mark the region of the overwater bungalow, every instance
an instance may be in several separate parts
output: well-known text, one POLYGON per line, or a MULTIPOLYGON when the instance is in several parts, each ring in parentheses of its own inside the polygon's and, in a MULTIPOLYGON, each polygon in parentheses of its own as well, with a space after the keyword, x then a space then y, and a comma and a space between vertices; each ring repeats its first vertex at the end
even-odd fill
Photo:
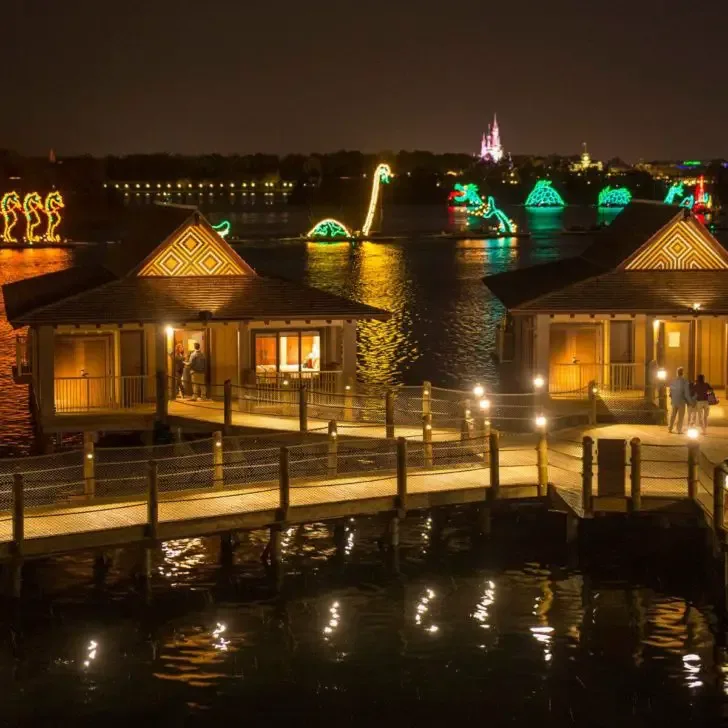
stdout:
POLYGON ((15 382, 30 384, 32 401, 40 427, 47 433, 70 431, 151 430, 159 397, 175 398, 172 351, 179 342, 188 354, 199 344, 206 357, 207 392, 218 397, 222 383, 295 388, 302 381, 323 392, 340 392, 356 374, 356 326, 358 320, 383 320, 389 313, 299 284, 259 275, 219 236, 201 213, 188 206, 154 205, 131 212, 112 254, 99 263, 82 265, 2 286, 7 316, 14 329, 28 328, 18 338, 15 382))
POLYGON ((633 201, 580 256, 486 277, 485 284, 508 309, 499 346, 500 361, 508 361, 521 389, 530 389, 537 374, 544 378, 550 394, 584 392, 591 381, 596 382, 602 392, 619 393, 623 396, 653 395, 657 371, 663 367, 670 378, 680 365, 691 379, 701 372, 715 388, 727 386, 728 252, 689 210, 653 202, 633 201))

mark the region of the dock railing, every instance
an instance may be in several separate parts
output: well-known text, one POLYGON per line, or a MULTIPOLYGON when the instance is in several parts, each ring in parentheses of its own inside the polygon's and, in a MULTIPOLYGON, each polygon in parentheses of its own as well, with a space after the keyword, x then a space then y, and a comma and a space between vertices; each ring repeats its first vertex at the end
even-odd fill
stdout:
POLYGON ((93 377, 88 376, 56 378, 54 382, 55 390, 55 412, 59 414, 73 414, 107 410, 116 411, 123 410, 154 409, 156 394, 156 377, 152 375, 133 375, 131 376, 115 376, 93 377))

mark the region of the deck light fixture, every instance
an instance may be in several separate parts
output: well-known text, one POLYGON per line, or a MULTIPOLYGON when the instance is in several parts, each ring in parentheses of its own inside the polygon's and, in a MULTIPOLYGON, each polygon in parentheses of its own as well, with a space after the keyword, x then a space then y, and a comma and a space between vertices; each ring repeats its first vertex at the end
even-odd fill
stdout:
POLYGON ((699 303, 693 303, 691 308, 692 308, 693 311, 696 312, 700 311, 701 307, 701 304, 699 303))
POLYGON ((656 375, 658 381, 664 382, 667 378, 667 373, 665 369, 661 368, 657 370, 656 375))
POLYGON ((539 390, 543 388, 545 384, 545 381, 542 375, 536 375, 533 380, 533 385, 536 390, 539 390))
POLYGON ((490 401, 487 399, 481 399, 479 403, 479 406, 482 411, 486 411, 490 409, 490 401))
POLYGON ((546 417, 544 415, 540 415, 535 418, 535 423, 537 427, 541 429, 545 428, 547 421, 546 417))
POLYGON ((687 430, 687 437, 692 440, 697 440, 699 436, 699 432, 697 428, 692 427, 687 430))
POLYGON ((473 389, 473 394, 478 398, 482 397, 485 391, 484 387, 477 383, 473 389))

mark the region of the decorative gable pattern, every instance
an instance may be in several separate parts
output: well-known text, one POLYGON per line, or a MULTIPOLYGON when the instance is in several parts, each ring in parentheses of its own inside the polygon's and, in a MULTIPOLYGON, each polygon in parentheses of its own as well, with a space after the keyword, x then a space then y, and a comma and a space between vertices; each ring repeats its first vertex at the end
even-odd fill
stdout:
POLYGON ((246 269, 231 249, 212 231, 204 225, 190 223, 170 239, 139 272, 137 276, 146 277, 230 276, 248 275, 250 271, 246 269))
POLYGON ((728 270, 728 254, 704 227, 691 218, 677 220, 659 232, 619 268, 626 270, 728 270))

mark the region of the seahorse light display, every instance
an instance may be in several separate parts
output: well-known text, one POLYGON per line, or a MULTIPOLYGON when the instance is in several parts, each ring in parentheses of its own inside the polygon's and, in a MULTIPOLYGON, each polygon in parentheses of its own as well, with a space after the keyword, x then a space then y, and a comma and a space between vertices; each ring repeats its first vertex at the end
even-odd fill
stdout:
POLYGON ((361 230, 354 232, 341 222, 333 218, 327 218, 316 223, 305 236, 310 239, 326 240, 346 238, 352 238, 360 236, 366 237, 370 234, 376 211, 380 200, 382 184, 389 183, 392 175, 390 166, 383 163, 378 165, 374 173, 372 186, 368 209, 361 230))
POLYGON ((59 210, 65 207, 64 201, 60 192, 56 191, 52 191, 45 197, 44 210, 47 217, 47 225, 45 239, 48 242, 61 242, 60 235, 56 232, 61 220, 61 215, 59 210))
POLYGON ((13 191, 4 194, 0 200, 0 209, 3 219, 3 228, 2 241, 6 243, 17 243, 18 241, 14 235, 13 230, 17 224, 19 217, 19 213, 22 209, 20 198, 17 192, 13 191))
POLYGON ((34 191, 26 194, 23 201, 23 210, 26 220, 26 231, 25 238, 27 242, 31 244, 42 241, 42 237, 36 232, 42 223, 43 202, 39 193, 34 191))
POLYGON ((11 191, 4 193, 0 199, 0 213, 2 217, 2 233, 0 237, 3 243, 19 243, 15 230, 21 215, 25 218, 25 233, 21 240, 30 244, 41 242, 57 243, 62 240, 57 230, 62 220, 62 216, 60 212, 65 206, 62 194, 56 189, 47 194, 44 201, 40 193, 36 191, 28 192, 23 198, 22 203, 20 195, 17 191, 11 191), (45 218, 45 230, 42 228, 45 218))

